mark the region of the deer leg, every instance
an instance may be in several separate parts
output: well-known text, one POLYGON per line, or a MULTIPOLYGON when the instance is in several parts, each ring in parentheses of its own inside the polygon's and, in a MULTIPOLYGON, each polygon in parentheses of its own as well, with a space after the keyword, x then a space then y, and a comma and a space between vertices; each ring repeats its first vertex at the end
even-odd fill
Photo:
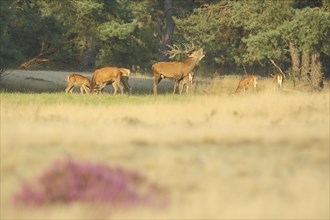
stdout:
POLYGON ((282 78, 279 78, 278 81, 279 87, 282 88, 282 78))
POLYGON ((117 86, 118 87, 119 87, 121 93, 123 96, 124 86, 121 81, 120 78, 118 79, 116 79, 115 82, 117 86))
POLYGON ((155 81, 153 86, 154 96, 157 96, 157 84, 155 81))
POLYGON ((179 94, 181 95, 183 91, 184 86, 184 82, 181 80, 179 83, 179 94))
POLYGON ((100 94, 100 84, 95 83, 92 87, 92 91, 90 91, 94 94, 98 94, 96 95, 100 94))
POLYGON ((102 94, 104 87, 105 89, 106 83, 100 83, 102 84, 97 84, 98 86, 98 90, 97 94, 102 94))
POLYGON ((192 85, 192 82, 190 81, 188 81, 186 87, 186 93, 188 97, 190 93, 190 89, 192 85))
POLYGON ((72 86, 70 90, 70 93, 73 93, 74 86, 72 86))
POLYGON ((103 91, 106 85, 106 83, 101 84, 99 85, 98 94, 102 94, 103 91))
POLYGON ((179 85, 179 83, 177 79, 174 80, 174 86, 173 93, 174 95, 176 91, 176 87, 180 86, 179 85))
POLYGON ((91 92, 91 90, 89 86, 85 86, 85 88, 86 94, 92 93, 91 92))
POLYGON ((193 84, 194 74, 192 71, 189 75, 189 78, 187 84, 187 95, 190 95, 190 91, 192 87, 193 84))
POLYGON ((120 89, 122 96, 124 93, 124 87, 122 83, 120 81, 118 85, 120 89))
POLYGON ((89 89, 86 85, 82 85, 83 90, 87 95, 89 93, 89 89))
MULTIPOLYGON (((118 83, 118 80, 114 80, 116 81, 113 81, 112 85, 114 89, 114 91, 113 95, 116 95, 118 90, 118 86, 120 88, 121 92, 122 95, 123 93, 123 88, 122 84, 118 83)), ((120 80, 119 81, 120 83, 120 80)))
POLYGON ((73 89, 73 85, 69 84, 65 90, 66 93, 70 92, 71 89, 73 89))
POLYGON ((121 81, 124 86, 125 90, 126 90, 130 93, 128 94, 131 94, 131 90, 132 90, 128 82, 128 77, 124 76, 122 76, 121 81))
POLYGON ((155 73, 154 77, 154 81, 153 86, 154 95, 157 96, 158 85, 162 78, 161 79, 160 75, 156 75, 155 73))
POLYGON ((96 85, 92 85, 90 91, 92 94, 99 94, 99 90, 100 88, 98 84, 94 84, 96 85))
POLYGON ((112 85, 114 89, 114 91, 113 95, 116 95, 117 94, 118 86, 117 88, 117 83, 115 82, 113 82, 112 85))

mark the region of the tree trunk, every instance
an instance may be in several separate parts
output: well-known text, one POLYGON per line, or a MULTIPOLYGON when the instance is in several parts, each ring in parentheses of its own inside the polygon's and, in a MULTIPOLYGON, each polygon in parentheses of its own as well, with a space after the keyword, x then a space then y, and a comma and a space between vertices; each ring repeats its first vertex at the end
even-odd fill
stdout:
POLYGON ((294 86, 295 87, 297 82, 300 75, 300 55, 298 50, 293 42, 289 42, 289 48, 292 64, 292 76, 291 76, 293 80, 294 86))
POLYGON ((168 50, 167 45, 171 45, 172 43, 172 38, 174 31, 175 24, 173 18, 172 18, 174 14, 174 9, 172 5, 172 0, 164 0, 164 5, 165 13, 166 25, 165 30, 162 34, 161 32, 160 52, 159 59, 160 61, 164 61, 168 60, 165 54, 163 53, 166 52, 168 50))
POLYGON ((96 53, 94 45, 94 42, 93 37, 87 37, 89 38, 85 39, 85 48, 83 52, 82 53, 82 58, 80 62, 80 66, 82 70, 91 70, 94 68, 94 64, 96 53))
POLYGON ((324 85, 323 82, 324 74, 322 71, 322 63, 320 59, 320 53, 314 52, 311 56, 311 77, 312 89, 315 91, 320 91, 322 90, 324 85))
POLYGON ((311 53, 308 51, 304 50, 303 52, 302 50, 302 59, 301 74, 300 83, 301 85, 304 89, 310 86, 311 84, 310 72, 311 68, 311 53))

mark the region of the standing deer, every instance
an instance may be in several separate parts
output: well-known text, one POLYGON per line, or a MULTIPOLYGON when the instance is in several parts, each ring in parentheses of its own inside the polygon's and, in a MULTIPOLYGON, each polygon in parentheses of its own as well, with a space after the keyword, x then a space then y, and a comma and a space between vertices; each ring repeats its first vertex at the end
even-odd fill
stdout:
POLYGON ((238 93, 242 91, 243 89, 244 93, 249 89, 247 88, 252 87, 254 91, 256 91, 257 83, 257 77, 252 75, 250 75, 245 77, 240 80, 236 90, 235 93, 238 93))
POLYGON ((123 75, 124 76, 127 77, 127 80, 130 73, 131 72, 127 69, 123 68, 111 67, 106 67, 99 69, 95 70, 92 78, 91 87, 91 91, 97 90, 96 94, 97 93, 102 93, 103 90, 105 86, 111 83, 113 85, 114 89, 114 95, 116 95, 119 86, 119 88, 121 92, 122 95, 123 93, 124 85, 127 86, 130 91, 130 88, 127 81, 127 85, 122 83, 121 79, 123 75))
POLYGON ((279 72, 273 75, 271 75, 273 78, 273 83, 274 87, 282 88, 283 81, 284 75, 283 73, 279 72))
POLYGON ((180 53, 187 54, 193 51, 191 54, 189 54, 187 59, 183 61, 171 62, 159 62, 152 65, 152 69, 154 77, 154 81, 153 86, 154 95, 157 96, 157 91, 159 82, 164 78, 171 78, 175 81, 173 94, 175 90, 180 80, 181 80, 189 74, 193 70, 195 66, 205 55, 202 48, 195 50, 193 44, 189 48, 185 44, 185 50, 181 50, 176 46, 169 46, 170 50, 166 54, 171 58, 180 53))
POLYGON ((274 88, 276 84, 279 88, 282 88, 283 80, 285 78, 286 78, 284 73, 280 67, 276 64, 274 60, 268 57, 268 58, 273 65, 280 71, 278 72, 273 75, 271 75, 273 78, 273 82, 274 88))
MULTIPOLYGON (((192 83, 194 78, 194 74, 195 73, 191 72, 190 73, 180 80, 178 85, 179 89, 179 94, 181 95, 183 91, 185 84, 186 86, 186 94, 189 95, 189 89, 192 85, 192 83)), ((178 84, 175 84, 175 88, 177 85, 178 84)), ((174 92, 175 94, 175 91, 174 92)))
POLYGON ((67 76, 67 80, 68 84, 66 89, 65 90, 66 93, 70 92, 71 93, 72 93, 75 86, 79 86, 80 88, 80 92, 83 94, 85 90, 86 95, 88 93, 90 93, 91 84, 90 80, 86 77, 83 76, 79 74, 70 74, 68 75, 67 76))

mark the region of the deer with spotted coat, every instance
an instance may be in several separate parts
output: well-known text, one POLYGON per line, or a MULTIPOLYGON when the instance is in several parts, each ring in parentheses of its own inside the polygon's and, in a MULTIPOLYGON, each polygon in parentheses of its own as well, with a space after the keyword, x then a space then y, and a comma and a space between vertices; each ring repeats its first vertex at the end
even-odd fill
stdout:
POLYGON ((86 94, 89 93, 90 93, 91 83, 90 79, 79 74, 70 74, 68 75, 67 76, 67 82, 68 84, 65 90, 66 93, 72 93, 75 86, 79 86, 80 87, 80 91, 83 95, 84 91, 86 94))
POLYGON ((240 93, 243 89, 244 95, 245 93, 249 88, 253 88, 253 91, 256 92, 257 82, 257 77, 253 75, 249 75, 247 76, 246 76, 240 80, 236 90, 235 93, 240 93))

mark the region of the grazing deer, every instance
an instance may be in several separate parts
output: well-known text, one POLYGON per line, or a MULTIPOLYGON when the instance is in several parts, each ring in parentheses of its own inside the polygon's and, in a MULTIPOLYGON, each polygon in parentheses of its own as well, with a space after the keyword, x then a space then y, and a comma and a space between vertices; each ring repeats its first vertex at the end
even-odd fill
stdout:
POLYGON ((180 61, 174 62, 159 62, 152 65, 152 69, 154 77, 153 89, 155 97, 157 94, 157 88, 160 81, 164 78, 171 78, 175 80, 174 89, 174 94, 177 86, 180 80, 187 76, 193 70, 195 66, 205 55, 203 51, 203 48, 197 49, 194 48, 193 44, 189 47, 185 44, 185 50, 181 50, 176 46, 169 46, 170 50, 165 54, 170 55, 169 58, 173 58, 176 55, 181 53, 185 54, 189 54, 187 59, 183 61, 179 62, 180 61))
POLYGON ((80 88, 80 92, 83 94, 85 90, 86 95, 88 93, 90 93, 91 84, 90 80, 86 77, 83 76, 79 74, 70 74, 68 75, 67 76, 67 80, 68 84, 66 89, 65 90, 66 93, 70 92, 71 93, 72 93, 75 86, 79 86, 80 88))
POLYGON ((247 76, 240 80, 236 90, 235 93, 238 93, 242 91, 243 90, 244 92, 244 94, 249 87, 253 87, 253 90, 256 91, 257 83, 257 77, 252 75, 248 75, 250 76, 247 76))
POLYGON ((191 72, 190 73, 180 80, 179 79, 179 84, 177 85, 176 83, 174 88, 174 92, 175 94, 175 89, 178 85, 179 89, 179 94, 181 95, 183 91, 185 84, 186 86, 186 94, 189 95, 189 89, 192 85, 192 83, 194 78, 194 74, 195 73, 191 72))
POLYGON ((279 72, 273 75, 271 75, 273 79, 273 83, 274 87, 282 88, 283 80, 284 76, 285 75, 280 72, 279 72))
POLYGON ((123 68, 111 67, 107 67, 95 70, 92 78, 91 87, 91 91, 96 92, 93 90, 97 90, 96 94, 102 93, 103 90, 106 85, 111 84, 113 85, 114 89, 114 95, 116 95, 119 86, 122 95, 123 93, 124 86, 121 80, 122 76, 127 77, 127 84, 124 85, 128 87, 129 91, 131 89, 130 88, 128 84, 128 77, 130 73, 131 72, 127 69, 123 68))

